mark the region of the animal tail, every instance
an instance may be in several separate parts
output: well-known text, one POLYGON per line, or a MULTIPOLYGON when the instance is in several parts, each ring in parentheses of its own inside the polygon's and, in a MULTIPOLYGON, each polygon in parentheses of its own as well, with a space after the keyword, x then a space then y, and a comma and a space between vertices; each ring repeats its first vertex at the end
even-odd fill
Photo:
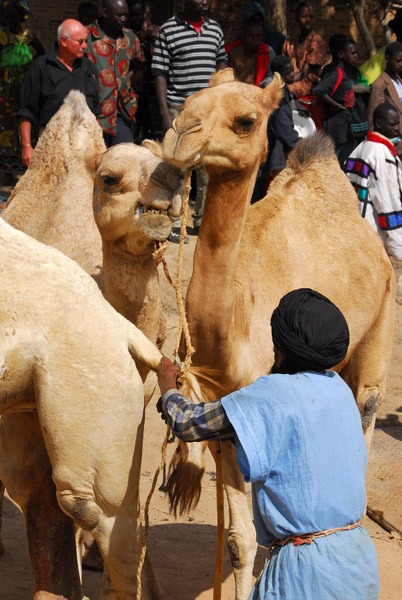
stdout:
MULTIPOLYGON (((171 510, 175 516, 187 513, 197 506, 201 492, 201 481, 205 470, 204 461, 204 454, 208 443, 185 443, 180 440, 169 467, 167 487, 171 510)), ((210 369, 197 367, 192 367, 184 380, 180 390, 183 395, 189 398, 194 402, 208 402, 222 397, 226 392, 221 385, 217 383, 219 373, 210 369)))
POLYGON ((292 151, 288 155, 286 167, 291 169, 296 173, 297 173, 309 166, 312 162, 316 162, 317 160, 324 161, 335 157, 334 150, 334 145, 332 140, 328 135, 321 131, 317 131, 312 135, 300 140, 292 151))

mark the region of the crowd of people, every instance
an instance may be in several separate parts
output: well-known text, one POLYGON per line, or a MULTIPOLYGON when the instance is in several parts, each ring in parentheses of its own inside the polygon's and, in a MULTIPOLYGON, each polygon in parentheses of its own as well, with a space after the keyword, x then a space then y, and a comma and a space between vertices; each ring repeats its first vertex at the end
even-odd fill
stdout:
MULTIPOLYGON (((209 0, 184 0, 183 9, 159 27, 153 24, 142 0, 102 0, 102 9, 90 2, 80 3, 76 19, 65 19, 58 27, 56 40, 48 52, 26 25, 32 16, 26 0, 0 0, 2 27, 0 34, 0 170, 9 177, 31 165, 35 142, 71 89, 81 90, 102 129, 106 148, 124 142, 141 142, 146 135, 162 136, 171 126, 188 96, 208 86, 211 74, 230 65, 239 81, 264 88, 278 72, 284 83, 282 100, 268 122, 269 153, 260 169, 252 201, 259 201, 285 164, 287 155, 307 132, 295 125, 297 116, 331 136, 339 163, 355 188, 362 216, 378 231, 390 256, 402 261, 402 40, 402 8, 390 24, 398 40, 379 50, 377 58, 359 69, 357 42, 341 32, 328 39, 330 62, 327 56, 327 44, 314 29, 315 10, 310 1, 299 2, 295 14, 298 30, 288 37, 270 27, 260 2, 249 2, 244 6, 242 31, 238 38, 226 44, 221 26, 208 16, 209 0)), ((360 419, 351 391, 331 368, 344 359, 350 338, 344 315, 326 298, 306 288, 285 295, 271 318, 272 332, 276 360, 271 375, 214 403, 193 405, 175 388, 179 368, 163 358, 158 374, 162 396, 160 411, 177 436, 184 440, 234 439, 241 472, 253 483, 254 512, 259 542, 271 546, 273 558, 256 584, 250 598, 290 597, 297 586, 305 598, 347 597, 378 599, 378 572, 374 548, 360 522, 365 506, 364 481, 366 454, 360 419), (290 558, 285 568, 279 561, 279 551, 307 528, 311 543, 325 552, 307 550, 302 580, 295 560, 290 558), (322 440, 322 419, 330 420, 334 401, 348 414, 349 429, 342 423, 326 427, 325 445, 322 440), (302 428, 313 445, 325 448, 325 460, 295 443, 302 428), (336 489, 341 505, 335 519, 323 481, 332 492, 336 489), (260 420, 265 424, 260 437, 250 436, 245 423, 260 420), (267 476, 267 466, 283 474, 274 486, 267 476), (312 511, 311 489, 322 498, 312 511), (274 457, 269 440, 280 439, 274 457), (312 404, 309 399, 312 393, 325 402, 312 404), (335 478, 328 477, 328 463, 334 466, 335 478), (293 486, 294 476, 299 485, 297 494, 293 486)), ((198 234, 201 225, 207 185, 207 175, 200 168, 194 175, 193 234, 198 234)), ((177 244, 180 238, 180 220, 174 220, 169 240, 177 244)))
MULTIPOLYGON (((355 186, 360 203, 362 217, 372 213, 372 221, 380 233, 390 254, 402 260, 402 220, 400 190, 400 159, 402 155, 402 42, 402 9, 389 24, 397 40, 380 49, 377 55, 359 68, 357 43, 346 34, 336 33, 327 40, 331 61, 327 57, 327 43, 315 30, 315 8, 310 1, 299 1, 295 14, 297 29, 289 38, 269 26, 263 7, 255 0, 244 5, 242 31, 239 37, 226 44, 221 26, 208 16, 209 0, 185 0, 183 9, 159 27, 150 22, 149 9, 142 0, 102 0, 101 10, 92 2, 83 2, 78 6, 77 19, 67 19, 58 27, 56 43, 47 51, 26 25, 32 15, 26 0, 1 0, 0 63, 0 167, 4 183, 9 183, 29 165, 37 137, 60 106, 70 89, 80 89, 85 95, 89 106, 99 120, 107 147, 123 142, 134 141, 139 144, 146 137, 163 137, 189 95, 208 86, 210 76, 217 70, 231 66, 238 80, 251 85, 265 87, 277 71, 284 81, 284 96, 279 108, 273 114, 268 125, 269 155, 259 172, 252 200, 257 201, 264 196, 270 183, 285 166, 287 153, 313 128, 323 129, 331 136, 339 162, 355 186), (384 128, 384 114, 398 121, 398 131, 391 140, 384 135, 384 128), (392 156, 393 170, 378 163, 385 147, 392 156), (378 190, 379 172, 387 173, 387 185, 378 190), (356 165, 366 161, 367 176, 356 173, 356 165), (385 103, 387 107, 380 110, 382 127, 374 117, 376 109, 385 103), (368 156, 365 150, 369 142, 372 148, 368 156)), ((192 233, 197 235, 201 224, 207 185, 207 175, 201 169, 194 172, 192 196, 195 202, 192 233)), ((173 222, 170 242, 180 242, 180 222, 179 218, 173 222)), ((383 161, 390 164, 388 155, 383 161)))

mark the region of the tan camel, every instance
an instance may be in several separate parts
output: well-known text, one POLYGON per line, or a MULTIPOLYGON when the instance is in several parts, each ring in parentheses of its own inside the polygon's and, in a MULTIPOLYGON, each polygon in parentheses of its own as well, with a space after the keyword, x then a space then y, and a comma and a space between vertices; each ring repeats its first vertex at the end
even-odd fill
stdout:
MULTIPOLYGON (((95 181, 93 204, 94 216, 102 238, 105 297, 112 306, 137 326, 161 349, 165 338, 165 320, 160 299, 158 270, 152 255, 155 250, 154 242, 165 240, 171 231, 171 220, 168 215, 179 216, 181 208, 183 181, 181 171, 155 155, 150 149, 132 144, 120 144, 87 162, 95 181)), ((152 372, 146 381, 146 402, 152 395, 157 382, 152 372)), ((136 364, 144 381, 149 370, 136 364)), ((150 142, 149 146, 156 151, 158 147, 150 142)))
MULTIPOLYGON (((193 272, 187 295, 187 314, 194 348, 193 365, 217 369, 220 373, 217 381, 227 393, 249 384, 268 372, 274 360, 269 317, 282 296, 294 288, 310 287, 329 297, 346 316, 350 328, 351 340, 348 355, 338 369, 352 388, 360 410, 368 446, 373 432, 375 416, 384 394, 393 336, 395 281, 392 267, 379 237, 359 215, 355 194, 346 176, 341 172, 329 138, 320 133, 299 143, 289 158, 287 167, 274 181, 264 199, 250 207, 250 200, 259 166, 267 152, 266 128, 269 115, 277 106, 281 96, 281 81, 277 76, 265 90, 235 81, 228 68, 212 77, 210 87, 187 98, 182 111, 165 137, 163 147, 165 157, 174 164, 185 168, 203 165, 209 176, 208 190, 202 225, 195 252, 193 272)), ((251 575, 255 552, 255 536, 244 493, 244 482, 237 466, 234 448, 229 442, 222 442, 223 475, 230 511, 228 544, 236 582, 236 600, 247 599, 251 586, 251 575)), ((202 473, 200 445, 190 444, 186 449, 180 444, 169 484, 174 510, 188 508, 199 493, 198 480, 192 487, 183 483, 189 467, 202 473)), ((220 397, 223 393, 199 379, 200 395, 205 398, 220 397)))
POLYGON ((160 362, 160 351, 143 333, 112 308, 89 275, 76 263, 57 251, 16 230, 0 219, 1 282, 0 291, 0 475, 10 495, 19 505, 24 513, 35 584, 35 600, 55 599, 79 600, 83 598, 76 561, 73 520, 95 538, 101 551, 111 584, 106 578, 102 598, 125 600, 136 598, 137 584, 136 576, 142 541, 139 494, 139 484, 144 418, 144 394, 142 382, 132 356, 154 370, 160 362), (56 497, 63 512, 57 508, 56 497))

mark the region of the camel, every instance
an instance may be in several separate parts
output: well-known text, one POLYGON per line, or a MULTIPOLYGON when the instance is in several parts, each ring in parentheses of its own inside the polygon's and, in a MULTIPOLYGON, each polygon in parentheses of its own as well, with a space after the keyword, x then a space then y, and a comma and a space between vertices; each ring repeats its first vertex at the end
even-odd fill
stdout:
POLYGON ((144 395, 143 384, 132 356, 154 370, 162 359, 159 349, 138 329, 117 312, 103 297, 96 283, 79 265, 58 251, 31 238, 0 219, 0 247, 4 259, 0 266, 1 284, 0 351, 0 474, 10 495, 23 510, 35 583, 35 600, 55 598, 77 600, 83 599, 75 551, 74 522, 94 536, 101 551, 110 581, 106 577, 102 598, 130 600, 137 597, 137 569, 141 553, 142 533, 140 514, 139 484, 144 418, 144 395))
MULTIPOLYGON (((87 161, 87 165, 94 177, 93 210, 96 224, 102 237, 104 285, 105 296, 112 306, 138 327, 161 349, 166 336, 164 316, 159 293, 159 279, 157 266, 153 258, 154 243, 167 239, 171 229, 171 220, 168 215, 176 216, 180 215, 183 186, 182 172, 155 155, 149 148, 157 151, 158 147, 150 141, 147 148, 129 144, 121 144, 111 148, 104 153, 87 161)), ((146 386, 146 402, 150 400, 157 381, 153 373, 144 381, 149 371, 142 365, 136 364, 146 386)))
MULTIPOLYGON (((80 91, 73 90, 69 94, 40 137, 30 166, 15 188, 2 215, 7 222, 42 242, 58 249, 81 265, 99 284, 109 302, 161 348, 165 338, 165 321, 159 297, 159 284, 157 268, 152 257, 155 242, 165 240, 170 233, 171 221, 165 212, 177 217, 180 213, 183 182, 181 171, 151 152, 158 147, 150 142, 147 148, 129 144, 120 144, 106 151, 101 129, 80 91), (97 182, 94 199, 94 178, 97 182)), ((156 382, 153 374, 146 383, 146 401, 152 396, 156 382)), ((144 381, 148 373, 144 365, 136 364, 144 381)))
MULTIPOLYGON (((347 178, 340 169, 330 140, 323 132, 301 141, 289 156, 286 169, 276 177, 264 199, 250 207, 250 201, 258 169, 267 152, 267 120, 281 98, 281 79, 277 76, 265 90, 234 81, 232 71, 227 69, 212 76, 209 88, 191 95, 163 141, 163 152, 166 159, 183 168, 204 166, 209 180, 203 220, 195 251, 193 271, 186 299, 186 309, 194 352, 192 365, 215 370, 215 385, 206 379, 198 380, 198 399, 215 399, 249 384, 269 371, 274 359, 269 318, 283 294, 297 288, 310 287, 329 297, 345 315, 350 329, 350 346, 346 359, 336 368, 352 388, 360 411, 367 444, 371 441, 376 414, 384 394, 393 336, 395 279, 392 267, 379 237, 358 212, 356 196, 347 178)), ((230 442, 221 442, 223 478, 229 505, 228 546, 235 578, 237 600, 248 598, 256 546, 254 528, 247 507, 243 479, 238 468, 234 448, 230 442)), ((172 463, 169 488, 173 510, 186 510, 196 502, 199 491, 199 478, 203 472, 201 444, 180 444, 172 463)), ((192 395, 189 386, 184 382, 181 392, 192 395)), ((209 447, 216 457, 216 442, 209 447)))
MULTIPOLYGON (((152 257, 154 242, 166 239, 170 232, 171 222, 166 212, 176 215, 180 214, 182 183, 182 173, 147 149, 130 144, 119 145, 106 152, 101 130, 80 92, 72 90, 39 139, 30 167, 16 186, 2 215, 5 221, 42 242, 58 249, 81 265, 98 283, 110 303, 161 348, 165 337, 165 323, 159 296, 158 272, 152 257), (119 189, 110 184, 112 177, 119 178, 119 189), (94 177, 98 183, 93 208, 94 177)), ((155 388, 156 377, 143 362, 136 361, 137 368, 145 384, 145 399, 148 404, 155 388)))

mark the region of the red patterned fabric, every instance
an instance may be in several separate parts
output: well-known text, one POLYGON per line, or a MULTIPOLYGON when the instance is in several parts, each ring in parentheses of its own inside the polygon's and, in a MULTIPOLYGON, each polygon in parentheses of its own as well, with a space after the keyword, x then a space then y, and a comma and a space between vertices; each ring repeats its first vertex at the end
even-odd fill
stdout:
POLYGON ((138 37, 129 29, 123 28, 122 36, 112 41, 102 30, 98 22, 87 26, 88 34, 87 45, 88 43, 87 55, 89 59, 95 66, 98 73, 99 83, 99 96, 102 112, 100 118, 100 123, 104 132, 116 136, 116 118, 117 114, 121 115, 126 122, 135 121, 135 114, 137 107, 137 96, 132 87, 131 81, 130 64, 133 60, 139 63, 143 63, 145 59, 138 37))

